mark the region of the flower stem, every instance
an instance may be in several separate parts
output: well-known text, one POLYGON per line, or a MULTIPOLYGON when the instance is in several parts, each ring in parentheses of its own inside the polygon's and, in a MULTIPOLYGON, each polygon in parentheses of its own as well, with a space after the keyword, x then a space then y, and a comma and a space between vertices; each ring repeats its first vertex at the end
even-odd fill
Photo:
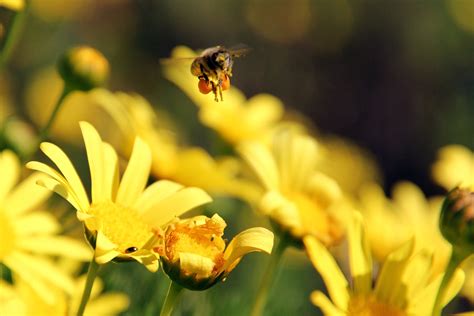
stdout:
POLYGON ((6 36, 3 48, 0 54, 0 72, 8 61, 12 53, 14 47, 16 43, 20 36, 21 31, 26 17, 28 13, 29 5, 29 1, 25 1, 25 5, 24 9, 14 14, 13 20, 6 35, 6 36))
POLYGON ((268 296, 270 290, 276 274, 284 252, 287 247, 289 243, 288 239, 285 235, 281 235, 278 243, 271 255, 269 264, 266 269, 262 280, 251 312, 251 316, 258 316, 262 315, 268 296))
POLYGON ((80 305, 77 312, 77 316, 81 316, 83 315, 88 301, 90 296, 93 284, 100 266, 99 265, 95 260, 95 258, 92 258, 91 262, 89 264, 86 282, 82 296, 80 305))
POLYGON ((170 316, 177 301, 178 297, 180 293, 183 289, 183 287, 172 281, 171 280, 170 284, 165 300, 160 313, 160 316, 170 316))
POLYGON ((465 258, 466 256, 463 255, 463 251, 459 251, 458 247, 453 246, 451 256, 443 278, 438 291, 435 302, 433 312, 433 316, 440 316, 443 307, 442 302, 448 288, 450 282, 457 268, 465 258))
POLYGON ((56 103, 52 112, 47 122, 43 128, 41 130, 39 134, 39 144, 47 138, 51 127, 65 99, 73 90, 74 89, 69 88, 68 84, 66 82, 60 96, 56 102, 56 103))

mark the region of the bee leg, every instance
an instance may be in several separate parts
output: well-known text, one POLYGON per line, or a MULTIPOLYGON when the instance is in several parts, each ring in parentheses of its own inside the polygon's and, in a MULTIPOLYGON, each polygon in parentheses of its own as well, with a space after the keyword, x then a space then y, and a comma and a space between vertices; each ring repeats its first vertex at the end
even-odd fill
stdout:
POLYGON ((220 84, 218 87, 218 89, 221 101, 223 101, 222 88, 220 84))
POLYGON ((214 99, 216 103, 217 102, 219 101, 217 95, 217 89, 215 83, 212 81, 210 81, 212 87, 212 91, 214 95, 214 99))

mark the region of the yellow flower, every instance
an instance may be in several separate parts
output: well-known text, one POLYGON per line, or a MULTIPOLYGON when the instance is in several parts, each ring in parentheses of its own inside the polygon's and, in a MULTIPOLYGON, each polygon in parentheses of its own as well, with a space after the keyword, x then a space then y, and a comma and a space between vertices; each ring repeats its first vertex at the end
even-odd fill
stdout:
MULTIPOLYGON (((363 230, 361 216, 357 213, 354 217, 354 221, 348 226, 349 259, 351 275, 351 281, 347 281, 343 273, 330 253, 317 239, 311 236, 305 237, 304 242, 309 256, 314 266, 320 274, 325 284, 329 294, 330 300, 321 291, 316 291, 311 294, 311 301, 322 310, 325 315, 372 316, 384 315, 389 316, 431 315, 438 290, 443 275, 441 274, 434 280, 429 280, 429 273, 432 262, 432 256, 430 251, 422 250, 415 253, 413 240, 409 241, 390 254, 384 262, 374 284, 372 279, 373 269, 369 246, 363 230)), ((464 273, 458 269, 442 302, 444 307, 452 299, 459 290, 464 279, 464 273)))
POLYGON ((107 111, 117 124, 122 139, 120 148, 125 156, 129 156, 134 139, 137 135, 150 145, 152 156, 151 174, 156 178, 173 180, 184 185, 200 187, 213 194, 237 196, 247 201, 254 201, 258 199, 261 193, 259 188, 254 182, 241 178, 242 168, 240 161, 230 156, 214 158, 201 147, 187 147, 179 144, 175 130, 169 122, 156 112, 147 100, 138 95, 128 94, 120 92, 112 93, 106 90, 95 90, 94 100, 107 111))
POLYGON ((415 251, 426 249, 432 251, 434 255, 431 273, 434 277, 445 269, 451 250, 451 245, 443 238, 439 228, 439 221, 442 199, 438 197, 427 200, 422 191, 415 184, 408 182, 399 182, 394 187, 392 193, 392 199, 388 199, 381 188, 375 184, 365 186, 360 194, 360 207, 366 223, 366 229, 370 246, 377 260, 384 261, 390 253, 414 236, 415 240, 415 251))
POLYGON ((189 219, 177 220, 170 224, 166 230, 163 244, 160 251, 164 270, 172 280, 184 287, 194 290, 203 290, 226 278, 229 273, 235 268, 245 254, 256 251, 270 254, 273 246, 273 233, 263 227, 257 227, 245 230, 239 234, 226 246, 223 236, 226 223, 219 215, 215 214, 211 219, 205 216, 197 216, 189 219))
POLYGON ((68 274, 62 272, 54 266, 47 256, 62 256, 87 261, 92 253, 85 243, 73 239, 69 237, 57 235, 61 230, 59 223, 50 213, 42 209, 42 206, 51 193, 35 184, 45 177, 37 173, 31 175, 16 186, 21 172, 19 159, 10 151, 2 151, 0 155, 0 172, 2 176, 0 182, 0 262, 8 267, 15 274, 28 281, 31 287, 47 300, 52 300, 48 290, 49 284, 53 284, 72 293, 74 287, 68 274))
POLYGON ((254 142, 243 144, 238 150, 257 176, 266 192, 259 204, 259 210, 269 217, 278 228, 289 233, 297 240, 307 234, 315 236, 328 245, 338 242, 343 234, 342 224, 336 216, 341 215, 333 212, 331 207, 342 198, 342 194, 337 183, 332 179, 315 169, 319 154, 319 144, 309 136, 283 131, 275 135, 272 147, 268 148, 264 144, 254 142))
MULTIPOLYGON (((81 297, 85 282, 85 275, 75 280, 74 285, 75 290, 71 297, 57 288, 48 288, 48 292, 53 296, 54 302, 45 302, 23 279, 16 279, 13 285, 0 280, 0 311, 0 315, 5 316, 25 316, 29 315, 44 316, 56 316, 73 315, 77 310, 81 297)), ((129 300, 126 294, 110 292, 100 294, 103 290, 103 285, 100 279, 96 279, 92 288, 91 299, 88 304, 85 311, 85 315, 97 316, 104 315, 112 316, 126 310, 129 304, 129 300)))
MULTIPOLYGON (((188 63, 168 62, 163 67, 163 71, 166 78, 175 84, 186 93, 199 108, 199 118, 203 124, 217 131, 224 139, 233 144, 236 144, 244 140, 255 139, 263 139, 273 132, 275 125, 281 120, 284 110, 282 102, 277 98, 268 94, 259 94, 247 100, 241 91, 232 86, 226 93, 225 101, 221 102, 215 102, 212 98, 199 92, 196 78, 190 72, 191 59, 188 63)), ((172 51, 171 58, 194 57, 198 55, 189 48, 183 46, 178 46, 172 51)))
POLYGON ((24 9, 25 4, 24 0, 0 0, 0 7, 5 7, 9 9, 15 11, 19 11, 24 9))
POLYGON ((94 127, 86 122, 81 122, 80 126, 84 137, 91 176, 91 187, 92 203, 90 203, 82 182, 67 155, 56 145, 49 143, 41 143, 41 149, 57 166, 60 172, 43 163, 34 161, 27 164, 29 168, 44 172, 51 177, 38 183, 59 194, 76 208, 78 219, 84 222, 92 244, 95 249, 95 259, 97 263, 104 264, 114 259, 135 260, 143 264, 151 271, 156 271, 158 267, 157 256, 152 250, 155 241, 154 232, 169 221, 195 207, 211 201, 207 193, 197 188, 185 188, 181 185, 170 181, 158 181, 146 188, 151 164, 150 148, 140 138, 136 139, 129 163, 120 182, 117 152, 107 143, 103 142, 94 127))
POLYGON ((433 177, 435 181, 447 190, 450 190, 457 186, 474 191, 474 152, 468 148, 460 145, 449 145, 440 149, 438 153, 438 160, 433 164, 432 171, 433 177))

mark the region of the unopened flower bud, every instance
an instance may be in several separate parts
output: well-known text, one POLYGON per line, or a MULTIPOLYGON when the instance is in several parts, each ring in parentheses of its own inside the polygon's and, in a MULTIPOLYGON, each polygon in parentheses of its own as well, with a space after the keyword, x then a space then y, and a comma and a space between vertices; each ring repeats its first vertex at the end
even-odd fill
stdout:
POLYGON ((440 227, 443 236, 454 246, 463 251, 466 256, 474 253, 474 193, 467 189, 455 188, 454 190, 450 191, 444 201, 441 212, 440 227))
POLYGON ((70 49, 60 60, 58 66, 59 73, 67 85, 73 90, 88 91, 96 87, 102 86, 108 78, 109 74, 109 64, 107 60, 100 52, 93 48, 85 46, 80 46, 70 49))

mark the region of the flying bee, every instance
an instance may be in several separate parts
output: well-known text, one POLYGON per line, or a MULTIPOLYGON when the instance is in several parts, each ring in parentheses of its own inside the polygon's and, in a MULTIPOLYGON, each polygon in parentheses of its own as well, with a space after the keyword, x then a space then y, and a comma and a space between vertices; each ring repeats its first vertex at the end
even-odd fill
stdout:
POLYGON ((213 92, 215 102, 219 101, 218 95, 221 101, 223 101, 222 91, 230 88, 230 79, 232 76, 232 71, 234 62, 234 58, 241 57, 251 50, 247 47, 232 48, 228 49, 223 46, 216 46, 205 49, 198 57, 194 57, 190 68, 192 75, 196 76, 199 80, 198 84, 198 88, 201 93, 206 94, 213 92))

